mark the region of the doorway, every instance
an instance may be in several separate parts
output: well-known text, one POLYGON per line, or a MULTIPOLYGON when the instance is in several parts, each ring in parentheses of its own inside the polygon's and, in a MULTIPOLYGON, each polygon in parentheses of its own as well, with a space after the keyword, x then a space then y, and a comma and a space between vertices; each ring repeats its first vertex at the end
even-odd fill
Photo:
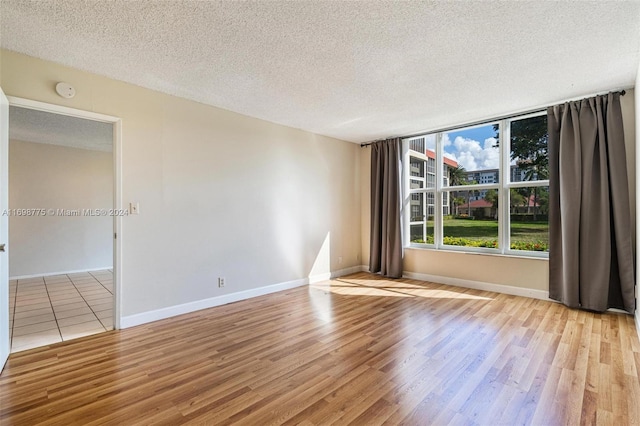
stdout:
POLYGON ((9 98, 9 242, 8 246, 9 270, 9 322, 12 353, 119 328, 119 232, 122 215, 128 213, 120 209, 120 122, 118 118, 17 98, 9 98))

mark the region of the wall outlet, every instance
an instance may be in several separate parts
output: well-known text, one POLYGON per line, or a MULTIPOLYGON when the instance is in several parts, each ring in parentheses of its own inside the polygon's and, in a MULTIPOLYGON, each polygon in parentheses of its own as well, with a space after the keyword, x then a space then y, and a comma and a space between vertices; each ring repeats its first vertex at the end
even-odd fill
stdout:
POLYGON ((343 263, 343 257, 339 256, 341 257, 338 257, 338 263, 341 264, 343 263))
POLYGON ((223 277, 219 277, 218 280, 218 286, 221 288, 225 287, 225 278, 223 277))

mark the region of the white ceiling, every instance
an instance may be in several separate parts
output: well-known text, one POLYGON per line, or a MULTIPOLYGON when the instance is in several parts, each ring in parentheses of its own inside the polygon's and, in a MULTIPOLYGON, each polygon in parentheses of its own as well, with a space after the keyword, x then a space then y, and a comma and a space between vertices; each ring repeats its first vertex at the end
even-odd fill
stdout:
POLYGON ((122 1, 82 2, 75 0, 41 2, 1 0, 1 47, 274 122, 355 142, 406 134, 483 119, 609 90, 632 87, 640 59, 640 2, 511 2, 287 1, 122 1))
POLYGON ((111 123, 106 123, 40 111, 11 106, 9 112, 9 138, 13 140, 56 145, 82 149, 111 152, 113 143, 113 127, 111 123))

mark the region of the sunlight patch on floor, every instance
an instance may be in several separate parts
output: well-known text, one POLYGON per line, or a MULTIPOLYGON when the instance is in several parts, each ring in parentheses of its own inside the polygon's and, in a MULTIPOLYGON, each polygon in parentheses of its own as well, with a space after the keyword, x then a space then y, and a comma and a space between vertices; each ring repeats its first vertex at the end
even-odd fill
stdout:
POLYGON ((396 297, 415 297, 435 299, 456 299, 479 300, 493 300, 491 297, 479 296, 467 293, 462 290, 458 291, 445 290, 441 288, 428 288, 422 285, 411 284, 404 282, 395 282, 388 280, 339 279, 328 281, 312 284, 311 287, 335 294, 353 296, 396 297))

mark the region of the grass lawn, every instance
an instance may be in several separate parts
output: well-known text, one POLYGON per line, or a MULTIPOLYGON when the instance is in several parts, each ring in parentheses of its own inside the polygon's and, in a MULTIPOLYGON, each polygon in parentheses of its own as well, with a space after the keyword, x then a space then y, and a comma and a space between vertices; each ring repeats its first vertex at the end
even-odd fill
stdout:
MULTIPOLYGON (((466 245, 473 245, 465 242, 465 240, 470 242, 493 241, 497 240, 498 236, 498 221, 472 220, 446 218, 443 224, 443 236, 452 242, 445 241, 445 244, 466 245), (452 240, 459 238, 463 240, 452 240)), ((548 245, 549 238, 548 233, 548 222, 511 222, 511 238, 512 248, 517 249, 524 249, 531 250, 524 245, 539 244, 538 250, 545 250, 548 245)), ((432 236, 433 222, 429 221, 428 226, 430 230, 432 236)))

